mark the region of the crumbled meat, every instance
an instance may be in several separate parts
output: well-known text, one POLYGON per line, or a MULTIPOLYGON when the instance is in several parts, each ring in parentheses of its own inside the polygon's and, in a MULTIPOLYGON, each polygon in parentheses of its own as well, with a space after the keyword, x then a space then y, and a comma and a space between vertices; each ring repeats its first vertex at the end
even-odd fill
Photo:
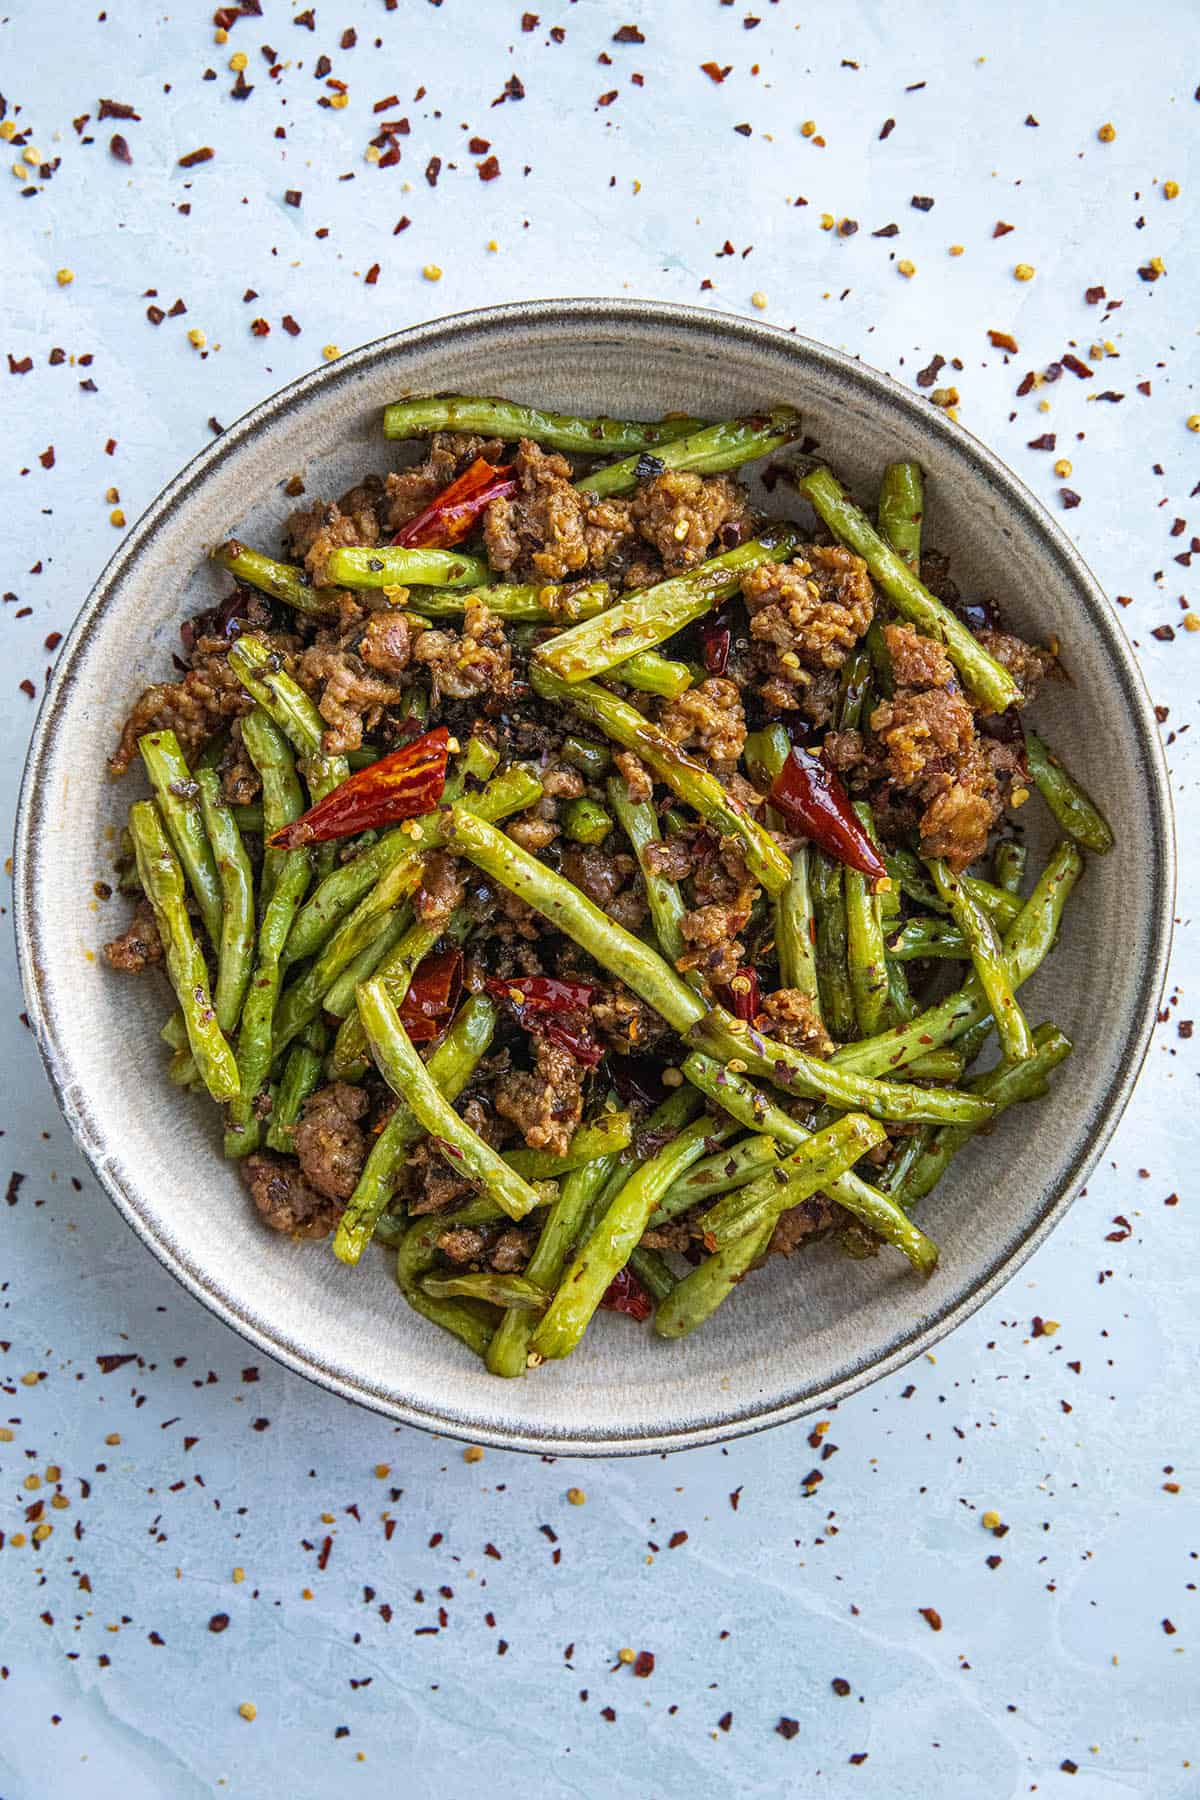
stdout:
POLYGON ((222 755, 220 770, 223 797, 229 805, 248 805, 256 799, 261 791, 262 784, 259 772, 247 754, 242 738, 240 721, 235 720, 231 728, 229 740, 222 755))
POLYGON ((597 499, 573 487, 571 464, 561 455, 543 452, 535 443, 522 439, 513 462, 519 493, 491 501, 484 514, 484 537, 489 561, 493 569, 516 578, 560 582, 589 568, 599 572, 609 565, 633 533, 628 502, 617 498, 597 499))
POLYGON ((759 1022, 765 1017, 766 1023, 759 1026, 767 1035, 789 1046, 819 1057, 830 1056, 834 1047, 824 1028, 818 1009, 810 996, 800 989, 783 988, 763 999, 759 1022))
POLYGON ((831 767, 841 773, 852 772, 862 765, 866 758, 866 749, 862 733, 854 728, 841 731, 833 731, 826 734, 822 746, 822 754, 831 767))
POLYGON ((655 585, 663 579, 664 571, 657 559, 642 554, 634 555, 632 559, 624 564, 621 570, 621 583, 624 590, 628 592, 655 585))
POLYGON ((296 666, 296 678, 306 691, 317 696, 317 709, 329 728, 323 733, 322 746, 328 755, 344 754, 362 746, 364 732, 373 729, 385 707, 397 703, 401 693, 396 684, 369 672, 355 652, 319 641, 304 650, 296 666))
POLYGON ((351 1197, 365 1161, 367 1147, 364 1133, 358 1122, 369 1108, 368 1098, 361 1088, 338 1081, 317 1091, 306 1101, 301 1119, 293 1129, 293 1142, 301 1171, 312 1188, 328 1198, 343 1201, 351 1197))
POLYGON ((507 823, 505 828, 509 836, 522 847, 531 853, 536 854, 547 847, 559 834, 556 802, 552 799, 542 798, 523 814, 507 823))
POLYGON ((520 1129, 529 1148, 549 1150, 553 1154, 564 1155, 582 1116, 583 1068, 569 1052, 535 1029, 529 1034, 535 1057, 535 1072, 511 1072, 500 1077, 494 1092, 494 1107, 501 1116, 512 1120, 520 1129))
POLYGON ((910 625, 891 622, 882 627, 896 687, 949 687, 955 684, 955 671, 943 645, 939 642, 918 632, 910 625))
POLYGON ((793 672, 797 664, 812 669, 838 669, 871 622, 875 607, 875 593, 864 560, 839 546, 810 545, 791 563, 764 563, 749 572, 741 585, 753 638, 775 647, 783 672, 793 672))
POLYGON ((467 600, 461 633, 434 628, 420 632, 413 646, 412 659, 430 669, 431 699, 435 707, 443 695, 462 700, 476 697, 480 694, 505 695, 512 687, 511 654, 502 621, 491 612, 482 599, 472 594, 467 600))
POLYGON ((625 784, 631 804, 641 804, 649 801, 653 794, 653 780, 645 766, 633 752, 623 751, 614 755, 614 763, 625 784))
POLYGON ((411 659, 412 634, 409 622, 403 611, 395 606, 369 613, 359 645, 359 653, 364 663, 376 671, 388 675, 397 675, 406 670, 411 659))
POLYGON ((713 765, 734 765, 741 754, 746 736, 746 726, 739 690, 734 682, 714 675, 663 705, 659 715, 658 725, 674 743, 685 749, 697 749, 713 765))
POLYGON ((481 1258, 485 1250, 487 1241, 486 1234, 477 1228, 467 1227, 449 1228, 438 1236, 437 1247, 451 1262, 458 1264, 468 1264, 481 1258))
POLYGON ((682 933, 691 947, 678 962, 680 969, 699 968, 713 984, 727 984, 745 962, 745 949, 739 937, 749 918, 758 887, 746 867, 737 839, 724 839, 716 848, 698 859, 692 881, 697 905, 682 916, 682 933))
POLYGON ((686 1252, 701 1234, 698 1225, 694 1228, 686 1218, 674 1218, 659 1226, 648 1229, 640 1240, 642 1247, 661 1251, 686 1252))
POLYGON ((112 775, 123 775, 136 757, 138 737, 155 730, 173 729, 188 765, 211 737, 229 721, 247 714, 254 705, 227 661, 228 643, 223 639, 200 639, 193 648, 190 669, 179 682, 153 684, 144 690, 125 721, 116 750, 108 761, 112 775))
POLYGON ((680 882, 690 877, 695 869, 693 838, 680 832, 673 832, 660 842, 653 842, 647 846, 643 856, 648 873, 676 882, 680 882))
POLYGON ((479 457, 494 464, 502 461, 506 447, 501 440, 487 440, 467 434, 437 433, 431 439, 426 457, 422 462, 398 472, 391 472, 386 476, 384 500, 385 530, 393 534, 424 510, 444 487, 479 457))
POLYGON ((994 776, 986 760, 981 756, 972 768, 960 772, 954 782, 932 798, 922 815, 920 827, 922 853, 927 856, 944 858, 956 871, 965 868, 984 853, 991 828, 999 814, 1000 806, 994 776))
POLYGON ((542 772, 541 779, 544 794, 547 798, 556 800, 580 798, 585 792, 585 783, 581 774, 566 764, 556 763, 551 765, 542 772))
POLYGON ((326 1236, 336 1224, 343 1209, 340 1203, 313 1189, 294 1160, 256 1151, 240 1163, 240 1173, 264 1224, 276 1231, 300 1238, 318 1238, 326 1236))
POLYGON ((471 1183, 450 1169, 438 1153, 433 1151, 423 1158, 419 1155, 427 1146, 419 1145, 410 1160, 409 1166, 420 1178, 420 1185, 408 1198, 408 1212, 412 1217, 444 1211, 460 1202, 473 1191, 471 1183))
POLYGON ((636 860, 626 853, 609 851, 599 846, 571 845, 563 854, 561 868, 564 876, 587 895, 603 912, 627 929, 637 931, 645 921, 648 911, 641 875, 636 860))
POLYGON ((827 1231, 837 1220, 838 1210, 823 1195, 819 1194, 782 1213, 768 1246, 768 1252, 788 1256, 813 1235, 827 1231))
POLYGON ((532 1252, 536 1238, 534 1232, 518 1229, 505 1229, 488 1250, 488 1260, 492 1268, 499 1273, 516 1273, 524 1268, 532 1252))
POLYGON ((899 688, 891 701, 884 700, 872 711, 871 727, 886 752, 889 775, 895 784, 909 789, 922 780, 929 766, 951 768, 967 753, 974 741, 974 719, 966 698, 945 688, 899 688))
POLYGON ((687 569, 704 560, 723 525, 742 522, 748 511, 744 490, 728 476, 705 477, 682 471, 669 470, 639 485, 628 513, 640 536, 658 551, 665 571, 669 574, 687 569))
POLYGON ((448 920, 464 898, 464 885, 457 861, 443 852, 435 851, 425 855, 422 864, 421 881, 415 896, 414 907, 418 917, 426 924, 441 924, 448 920))
POLYGON ((147 967, 161 963, 164 953, 154 913, 149 901, 143 897, 138 900, 132 922, 121 936, 105 944, 104 953, 111 967, 122 972, 139 973, 147 967))
POLYGON ((337 501, 325 503, 318 500, 309 507, 293 513, 288 523, 287 534, 293 554, 302 560, 316 588, 330 587, 326 566, 330 555, 337 548, 372 547, 379 542, 380 530, 375 504, 378 494, 378 486, 363 484, 337 501))
MULTIPOLYGON (((487 926, 489 942, 508 948, 523 940, 531 943, 544 936, 545 926, 540 916, 526 902, 502 887, 494 888, 485 880, 473 878, 467 888, 466 907, 468 916, 474 923, 487 926)), ((496 973, 512 973, 511 967, 496 965, 496 973)), ((539 970, 536 964, 522 972, 535 973, 539 970)))
POLYGON ((976 630, 975 635, 993 657, 1005 667, 1014 678, 1026 699, 1032 698, 1045 678, 1060 673, 1058 660, 1052 651, 1030 644, 1016 635, 986 628, 976 630))
POLYGON ((610 989, 602 989, 592 1000, 589 1010, 592 1023, 610 1048, 622 1054, 643 1053, 651 1049, 667 1035, 669 1029, 656 1011, 619 982, 610 989))

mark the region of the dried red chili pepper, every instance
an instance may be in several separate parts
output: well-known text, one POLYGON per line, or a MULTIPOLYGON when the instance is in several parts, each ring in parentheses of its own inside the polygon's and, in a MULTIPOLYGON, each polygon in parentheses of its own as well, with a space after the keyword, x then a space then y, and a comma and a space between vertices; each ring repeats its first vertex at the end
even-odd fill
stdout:
POLYGON ((347 836, 398 822, 431 811, 440 800, 444 786, 449 750, 449 731, 441 725, 349 777, 302 816, 270 836, 270 846, 288 849, 347 836))
POLYGON ((457 948, 429 956, 418 965, 399 1011, 399 1017, 411 1041, 415 1043, 428 1042, 438 1035, 457 1005, 462 986, 462 952, 457 948))
POLYGON ((587 1009, 595 990, 594 984, 538 976, 507 979, 492 976, 486 983, 487 992, 510 1006, 519 1024, 526 1030, 538 1030, 586 1067, 594 1067, 603 1057, 603 1048, 586 1026, 587 1009))
POLYGON ((703 662, 708 675, 725 676, 732 644, 732 631, 728 622, 718 617, 705 622, 700 629, 700 636, 703 662))
POLYGON ((845 789, 838 775, 820 757, 795 744, 770 790, 769 799, 789 827, 805 835, 838 860, 876 881, 886 879, 886 871, 882 858, 854 814, 845 789))
POLYGON ((650 1316, 652 1309, 651 1297, 637 1276, 627 1266, 622 1268, 606 1290, 600 1304, 602 1308, 626 1314, 639 1322, 644 1321, 650 1316))
POLYGON ((736 1018, 747 1022, 752 1021, 760 1009, 758 977, 755 970, 750 967, 740 967, 729 984, 722 985, 718 990, 721 1001, 736 1018))
POLYGON ((491 501, 515 492, 517 484, 511 476, 511 465, 493 465, 480 456, 458 477, 437 495, 430 505, 400 528, 392 540, 394 545, 412 548, 425 547, 449 547, 463 538, 476 522, 491 501))

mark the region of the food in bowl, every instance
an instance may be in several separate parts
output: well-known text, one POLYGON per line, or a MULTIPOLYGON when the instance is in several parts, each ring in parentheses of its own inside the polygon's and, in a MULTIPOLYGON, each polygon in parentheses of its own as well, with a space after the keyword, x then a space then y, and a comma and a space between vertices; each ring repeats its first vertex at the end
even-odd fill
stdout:
POLYGON ((783 406, 741 421, 580 419, 495 400, 437 396, 386 408, 386 437, 428 440, 422 459, 292 516, 284 562, 232 539, 214 553, 236 584, 223 602, 183 625, 184 677, 146 689, 124 724, 111 765, 120 776, 140 757, 154 796, 132 805, 121 882, 139 898, 131 928, 106 948, 116 969, 164 965, 178 1002, 164 1028, 171 1080, 223 1105, 225 1141, 265 1225, 294 1237, 328 1239, 343 1264, 357 1264, 373 1237, 393 1251, 405 1298, 508 1376, 570 1353, 601 1306, 653 1321, 661 1338, 686 1336, 768 1255, 831 1236, 851 1256, 893 1247, 926 1274, 938 1253, 911 1213, 965 1142, 1007 1106, 1040 1096, 1071 1045, 1051 1022, 1031 1029, 1016 993, 1050 950, 1084 856, 1112 847, 1104 818, 1022 716, 1040 681, 1062 675, 1056 652, 1016 638, 983 601, 965 602, 921 532, 923 475, 912 462, 886 466, 875 525, 798 445, 800 416, 783 406), (1065 833, 1026 896, 1018 811, 1037 787, 1065 833), (759 512, 730 471, 767 458, 772 494, 801 495, 816 512, 816 530, 759 512), (967 1074, 995 1035, 1000 1061, 967 1074))

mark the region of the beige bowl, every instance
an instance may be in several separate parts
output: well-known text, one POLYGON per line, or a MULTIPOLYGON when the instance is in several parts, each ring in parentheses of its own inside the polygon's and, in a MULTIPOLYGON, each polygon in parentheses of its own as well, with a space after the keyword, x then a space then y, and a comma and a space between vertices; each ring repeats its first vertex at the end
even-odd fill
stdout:
MULTIPOLYGON (((63 1113, 104 1186, 141 1239, 196 1296, 259 1348, 328 1387, 401 1420, 487 1443, 549 1452, 634 1453, 712 1442, 823 1408, 931 1346, 1000 1287, 1061 1217, 1111 1135, 1145 1055, 1165 974, 1175 869, 1169 791, 1151 707, 1128 645, 1101 590, 1069 542, 1017 479, 966 432, 883 376, 832 350, 761 324, 669 304, 586 300, 517 304, 438 321, 376 342, 294 383, 244 417, 194 460, 150 507, 105 571, 67 638, 35 726, 16 829, 16 927, 29 1015, 63 1113), (672 408, 715 417, 791 401, 833 466, 868 496, 889 459, 917 457, 928 474, 927 541, 949 552, 961 587, 997 598, 1016 630, 1059 637, 1074 681, 1037 702, 1037 718, 1114 823, 1116 850, 1090 863, 1068 911, 1059 948, 1023 994, 1034 1024, 1053 1018, 1077 1045, 1047 1101, 1011 1113, 961 1155, 920 1216, 943 1250, 939 1271, 923 1286, 891 1252, 857 1264, 828 1244, 754 1275, 693 1340, 666 1344, 617 1315, 600 1315, 575 1357, 518 1383, 494 1379, 458 1344, 406 1308, 382 1251, 347 1270, 323 1246, 288 1244, 259 1227, 233 1168, 222 1159, 216 1110, 168 1086, 159 1031, 169 1000, 162 981, 114 976, 97 953, 117 911, 92 905, 137 778, 110 783, 104 764, 125 709, 146 682, 168 677, 182 617, 211 601, 223 581, 205 563, 205 550, 234 532, 270 548, 290 505, 282 483, 300 471, 311 494, 332 495, 395 458, 379 431, 382 405, 408 392, 492 392, 561 409, 654 417, 672 408)), ((1034 863, 1056 835, 1036 798, 1024 813, 1034 863)))

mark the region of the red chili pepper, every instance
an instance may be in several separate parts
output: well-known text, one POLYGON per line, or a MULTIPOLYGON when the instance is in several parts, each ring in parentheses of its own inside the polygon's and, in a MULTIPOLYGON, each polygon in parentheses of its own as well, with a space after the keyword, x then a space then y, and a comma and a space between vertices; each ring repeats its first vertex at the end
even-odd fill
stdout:
POLYGON ((737 1019, 748 1022, 753 1020, 760 1009, 759 1000, 759 986, 756 971, 750 967, 743 967, 738 970, 730 983, 722 986, 719 990, 721 1001, 737 1019))
POLYGON ((462 952, 458 948, 425 957, 415 972, 399 1011, 399 1017, 411 1041, 415 1043, 428 1042, 439 1034, 445 1021, 455 1009, 462 987, 462 952))
POLYGON ((594 984, 538 976, 507 979, 495 977, 487 979, 486 988, 491 995, 508 1003, 520 1025, 527 1030, 538 1030, 586 1067, 594 1067, 604 1054, 602 1045, 593 1037, 586 1024, 587 1010, 595 990, 594 984))
POLYGON ((700 630, 703 663, 708 674, 715 676, 725 676, 732 644, 732 630, 727 622, 718 617, 704 623, 700 630))
POLYGON ((275 832, 268 841, 272 847, 288 849, 329 840, 392 824, 431 811, 439 802, 444 786, 449 750, 448 728, 439 726, 354 774, 299 818, 275 832))
POLYGON ((496 466, 478 456, 465 472, 443 489, 425 509, 401 527, 392 540, 394 545, 406 547, 449 547, 465 536, 492 500, 515 493, 517 482, 511 478, 511 465, 496 466))
POLYGON ((770 803, 778 810, 789 827, 805 835, 838 860, 877 881, 887 878, 885 864, 853 812, 846 790, 837 774, 819 757, 799 746, 793 746, 769 793, 770 803))
POLYGON ((637 1276, 627 1266, 622 1268, 606 1290, 600 1304, 602 1308, 626 1314, 640 1322, 646 1320, 653 1310, 651 1297, 637 1276))

